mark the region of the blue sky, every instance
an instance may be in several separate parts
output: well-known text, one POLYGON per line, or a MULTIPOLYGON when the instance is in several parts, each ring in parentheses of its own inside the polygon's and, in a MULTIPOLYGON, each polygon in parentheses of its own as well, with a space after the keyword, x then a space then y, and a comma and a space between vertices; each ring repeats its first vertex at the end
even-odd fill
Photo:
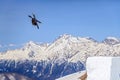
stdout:
POLYGON ((29 41, 42 42, 53 42, 59 35, 66 34, 70 34, 74 36, 85 37, 91 37, 98 41, 102 41, 103 40, 107 37, 109 36, 113 36, 119 38, 120 36, 120 1, 102 0, 1 0, 0 3, 0 44, 2 45, 15 44, 21 44, 25 43, 29 41), (39 24, 40 28, 39 30, 31 24, 30 18, 27 16, 32 14, 33 13, 36 15, 37 19, 41 21, 42 23, 43 24, 39 24))

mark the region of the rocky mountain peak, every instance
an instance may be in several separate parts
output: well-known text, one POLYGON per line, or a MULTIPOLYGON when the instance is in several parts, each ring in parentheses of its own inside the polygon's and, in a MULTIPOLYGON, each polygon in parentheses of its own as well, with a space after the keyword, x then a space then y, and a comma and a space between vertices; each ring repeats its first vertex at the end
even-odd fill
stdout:
POLYGON ((107 37, 103 42, 103 43, 111 45, 114 45, 120 43, 120 39, 113 37, 107 37))

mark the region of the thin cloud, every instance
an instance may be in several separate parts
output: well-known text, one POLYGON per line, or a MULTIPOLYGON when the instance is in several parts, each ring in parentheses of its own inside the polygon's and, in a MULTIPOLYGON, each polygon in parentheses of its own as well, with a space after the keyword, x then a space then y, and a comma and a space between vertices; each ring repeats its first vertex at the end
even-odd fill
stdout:
POLYGON ((2 48, 2 45, 0 45, 0 48, 2 48))
POLYGON ((13 44, 9 44, 8 46, 12 47, 17 45, 13 44))

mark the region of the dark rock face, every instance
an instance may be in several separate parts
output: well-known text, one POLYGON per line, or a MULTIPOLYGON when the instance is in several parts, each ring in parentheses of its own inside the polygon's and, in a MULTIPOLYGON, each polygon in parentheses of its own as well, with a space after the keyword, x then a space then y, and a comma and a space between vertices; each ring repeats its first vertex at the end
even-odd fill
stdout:
POLYGON ((17 61, 17 62, 13 60, 9 61, 11 60, 1 60, 0 63, 0 73, 13 73, 10 75, 14 77, 16 79, 9 79, 9 75, 9 74, 4 74, 1 75, 6 77, 5 78, 5 79, 2 80, 22 80, 22 78, 21 76, 17 75, 20 74, 28 77, 30 78, 27 78, 23 77, 24 78, 26 79, 24 80, 55 80, 55 79, 60 77, 63 76, 79 71, 80 71, 85 69, 84 65, 80 62, 74 63, 64 62, 60 64, 58 63, 52 63, 45 61, 39 61, 41 62, 35 61, 31 61, 27 60, 23 61, 17 61), (19 73, 16 75, 17 74, 15 74, 14 73, 19 73))

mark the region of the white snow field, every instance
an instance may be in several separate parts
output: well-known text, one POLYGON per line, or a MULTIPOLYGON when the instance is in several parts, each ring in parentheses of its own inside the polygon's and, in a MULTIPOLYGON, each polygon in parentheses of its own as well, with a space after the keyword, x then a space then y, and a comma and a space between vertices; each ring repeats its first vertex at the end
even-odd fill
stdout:
POLYGON ((87 71, 87 76, 88 74, 87 79, 88 80, 120 80, 120 57, 90 57, 87 59, 86 65, 87 71))
POLYGON ((81 77, 84 73, 85 74, 86 71, 85 70, 80 72, 79 72, 68 75, 57 79, 55 80, 80 80, 80 75, 81 77))

